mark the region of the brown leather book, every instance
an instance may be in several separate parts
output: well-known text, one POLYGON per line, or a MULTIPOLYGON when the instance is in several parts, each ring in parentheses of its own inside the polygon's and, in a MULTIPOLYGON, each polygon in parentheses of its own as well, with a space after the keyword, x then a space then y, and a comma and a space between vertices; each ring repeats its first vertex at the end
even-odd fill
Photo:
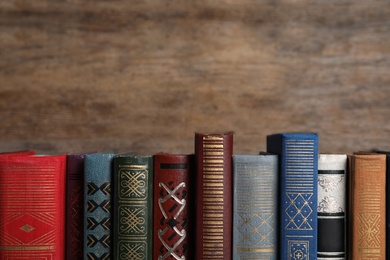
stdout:
POLYGON ((197 188, 196 211, 196 248, 195 259, 222 259, 226 260, 231 259, 232 251, 232 163, 233 141, 233 133, 230 132, 222 134, 207 134, 195 133, 195 153, 197 168, 197 188))
POLYGON ((385 225, 385 194, 386 156, 379 154, 357 153, 350 156, 350 198, 349 240, 349 259, 385 259, 386 254, 385 225))
POLYGON ((154 156, 154 190, 153 194, 154 198, 154 222, 153 259, 193 259, 194 249, 194 241, 192 241, 194 234, 193 230, 195 218, 193 213, 194 191, 194 155, 164 154, 158 154, 154 156))

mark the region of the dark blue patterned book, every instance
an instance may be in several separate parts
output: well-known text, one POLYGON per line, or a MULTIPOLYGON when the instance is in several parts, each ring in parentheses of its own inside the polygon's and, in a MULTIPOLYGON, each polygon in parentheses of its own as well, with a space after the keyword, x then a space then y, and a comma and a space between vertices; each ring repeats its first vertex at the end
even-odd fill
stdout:
POLYGON ((233 259, 278 259, 278 243, 277 239, 278 221, 278 155, 265 154, 267 155, 233 155, 233 259))
POLYGON ((318 138, 317 134, 307 133, 284 133, 267 136, 267 151, 271 153, 279 154, 280 180, 280 253, 281 251, 280 259, 284 259, 295 260, 300 259, 305 260, 317 258, 317 205, 318 161, 318 138))
POLYGON ((112 221, 111 210, 112 200, 111 202, 112 192, 112 170, 114 154, 98 154, 89 154, 85 155, 85 168, 84 191, 84 202, 85 207, 84 212, 84 259, 91 260, 107 260, 112 258, 112 250, 111 240, 112 236, 111 231, 112 221))

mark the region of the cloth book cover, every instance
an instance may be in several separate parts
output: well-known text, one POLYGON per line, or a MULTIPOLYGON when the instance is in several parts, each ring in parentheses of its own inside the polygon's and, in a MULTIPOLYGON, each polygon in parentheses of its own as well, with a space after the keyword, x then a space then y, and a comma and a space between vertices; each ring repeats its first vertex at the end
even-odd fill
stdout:
POLYGON ((278 155, 265 154, 263 155, 233 155, 233 259, 278 259, 278 243, 277 239, 278 221, 278 155))
POLYGON ((83 182, 84 180, 84 155, 80 154, 72 154, 67 156, 67 182, 66 195, 67 199, 66 202, 67 206, 66 215, 66 260, 74 260, 83 259, 83 242, 84 220, 83 216, 84 206, 84 198, 83 200, 84 190, 83 182))
POLYGON ((343 154, 320 154, 318 162, 318 205, 317 209, 318 213, 318 259, 324 259, 335 260, 346 259, 346 208, 347 194, 346 185, 347 155, 343 154))
POLYGON ((232 255, 232 163, 233 141, 233 132, 221 134, 207 134, 195 133, 195 154, 197 171, 196 212, 196 246, 195 259, 221 259, 226 260, 231 259, 232 255))
POLYGON ((114 236, 114 259, 117 260, 137 259, 142 260, 152 259, 153 233, 153 156, 139 156, 131 154, 123 154, 115 156, 114 163, 114 182, 115 186, 114 207, 114 224, 113 228, 114 236))
POLYGON ((153 259, 193 259, 194 249, 194 241, 190 240, 195 236, 193 230, 195 217, 193 208, 194 196, 194 155, 166 154, 158 154, 154 156, 154 215, 154 222, 153 259))
POLYGON ((112 179, 113 161, 114 155, 109 153, 107 154, 98 153, 94 154, 86 154, 84 157, 85 162, 84 175, 84 259, 91 260, 107 260, 112 258, 112 236, 111 232, 112 222, 112 218, 111 214, 112 210, 112 179))
POLYGON ((66 164, 66 155, 52 156, 25 156, 31 153, 23 155, 0 155, 0 259, 8 260, 19 259, 39 259, 46 260, 59 259, 64 259, 65 253, 65 208, 66 164))
POLYGON ((386 227, 385 218, 386 220, 385 210, 386 160, 386 156, 382 154, 359 153, 350 156, 350 172, 349 197, 350 201, 349 206, 349 214, 348 221, 350 226, 349 231, 350 242, 348 251, 350 259, 385 259, 386 255, 386 238, 385 233, 386 227))
POLYGON ((292 260, 299 259, 317 259, 317 199, 318 171, 318 138, 317 134, 311 133, 284 133, 267 136, 267 152, 279 154, 280 188, 280 244, 280 258, 292 260))

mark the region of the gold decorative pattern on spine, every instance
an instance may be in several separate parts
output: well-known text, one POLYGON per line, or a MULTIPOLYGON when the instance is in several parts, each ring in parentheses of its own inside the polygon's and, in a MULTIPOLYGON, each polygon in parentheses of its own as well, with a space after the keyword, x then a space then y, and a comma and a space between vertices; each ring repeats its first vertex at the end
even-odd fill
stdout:
POLYGON ((224 241, 223 242, 224 205, 224 152, 223 150, 224 146, 223 137, 215 136, 205 136, 203 139, 203 214, 203 259, 209 259, 216 256, 221 257, 223 256, 224 241))
MULTIPOLYGON (((381 212, 381 204, 380 200, 381 192, 381 184, 377 182, 365 182, 365 190, 358 193, 358 199, 359 203, 357 205, 359 214, 357 219, 360 223, 360 227, 361 229, 358 237, 359 249, 363 255, 372 256, 376 255, 380 256, 381 252, 381 246, 380 237, 382 230, 380 230, 381 212)), ((368 172, 370 169, 368 167, 368 172)), ((377 169, 372 169, 377 171, 377 169)))

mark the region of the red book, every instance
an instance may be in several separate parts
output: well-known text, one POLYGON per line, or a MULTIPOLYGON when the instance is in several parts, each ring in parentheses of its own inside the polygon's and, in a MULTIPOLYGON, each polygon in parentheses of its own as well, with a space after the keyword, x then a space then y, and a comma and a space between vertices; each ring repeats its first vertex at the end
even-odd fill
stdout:
POLYGON ((201 134, 197 133, 195 136, 195 152, 197 168, 197 187, 196 210, 196 259, 220 259, 226 260, 231 259, 232 255, 232 161, 233 139, 233 133, 229 132, 224 134, 201 134))
POLYGON ((191 216, 194 197, 192 188, 194 183, 194 157, 190 155, 158 154, 154 156, 154 217, 153 259, 192 259, 194 251, 194 241, 191 240, 193 233, 192 229, 194 225, 195 216, 191 216))
POLYGON ((59 260, 64 259, 65 231, 65 181, 66 155, 56 156, 15 156, 0 156, 0 259, 26 259, 59 260))
POLYGON ((37 154, 33 151, 26 150, 24 151, 20 151, 10 152, 0 153, 1 158, 2 157, 11 156, 24 156, 33 155, 37 154))

